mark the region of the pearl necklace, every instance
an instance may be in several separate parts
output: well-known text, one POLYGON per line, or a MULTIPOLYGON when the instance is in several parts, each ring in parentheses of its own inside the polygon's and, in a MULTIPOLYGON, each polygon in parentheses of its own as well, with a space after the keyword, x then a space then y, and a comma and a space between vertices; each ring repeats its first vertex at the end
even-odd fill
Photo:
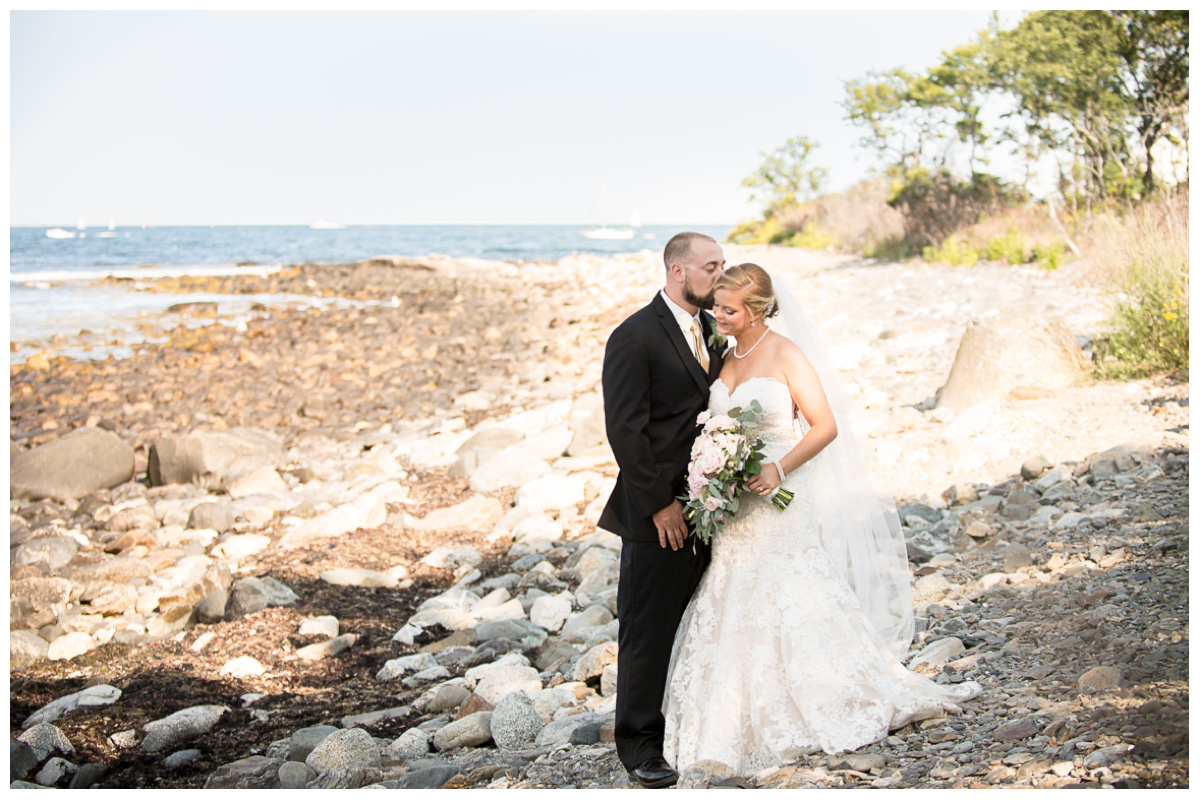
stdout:
POLYGON ((745 354, 739 354, 738 355, 736 345, 733 352, 734 358, 742 359, 749 356, 753 351, 763 340, 769 332, 769 327, 764 333, 745 354))

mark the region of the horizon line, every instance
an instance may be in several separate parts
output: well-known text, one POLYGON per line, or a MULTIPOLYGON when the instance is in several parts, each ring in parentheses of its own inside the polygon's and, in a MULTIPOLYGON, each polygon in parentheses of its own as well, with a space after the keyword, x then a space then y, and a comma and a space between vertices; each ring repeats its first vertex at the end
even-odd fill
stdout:
MULTIPOLYGON (((358 222, 336 223, 337 228, 313 228, 314 223, 228 222, 211 223, 195 222, 181 223, 175 222, 153 223, 114 224, 114 229, 129 229, 179 227, 293 227, 336 230, 354 227, 447 226, 494 226, 498 227, 547 226, 592 228, 603 227, 618 229, 632 227, 624 224, 598 224, 594 222, 493 222, 447 221, 434 222, 416 221, 412 222, 358 222)), ((10 223, 9 229, 47 229, 60 228, 66 230, 109 230, 106 224, 89 225, 82 229, 74 225, 60 223, 56 224, 10 223)), ((714 227, 736 226, 737 222, 705 222, 692 221, 686 222, 643 223, 638 228, 695 226, 714 227)))

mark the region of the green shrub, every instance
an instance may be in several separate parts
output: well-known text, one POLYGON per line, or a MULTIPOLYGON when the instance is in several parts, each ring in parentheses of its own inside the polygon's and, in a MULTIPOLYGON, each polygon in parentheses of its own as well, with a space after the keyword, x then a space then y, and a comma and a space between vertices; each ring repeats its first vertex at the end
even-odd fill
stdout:
POLYGON ((875 258, 890 261, 904 261, 913 256, 912 246, 902 237, 893 237, 877 244, 873 239, 868 239, 863 246, 862 255, 867 258, 875 258))
POLYGON ((756 220, 740 223, 727 237, 729 242, 736 244, 776 244, 783 243, 792 234, 777 216, 770 216, 763 220, 756 220))
POLYGON ((763 224, 762 220, 755 219, 741 222, 733 229, 727 237, 728 242, 736 244, 744 244, 754 237, 758 230, 763 224))
POLYGON ((838 242, 834 235, 814 220, 810 220, 804 224, 802 230, 791 234, 786 240, 787 246, 817 250, 837 246, 838 242))
POLYGON ((948 236, 939 246, 928 246, 922 249, 922 257, 927 261, 955 265, 972 266, 981 259, 981 249, 956 235, 948 236))
POLYGON ((905 238, 914 245, 943 242, 958 231, 989 217, 1002 213, 1005 209, 1023 203, 1026 195, 1023 190, 986 173, 976 173, 968 180, 960 179, 944 169, 932 171, 922 168, 914 168, 892 183, 892 192, 887 204, 903 214, 905 238))
POLYGON ((1111 223, 1099 238, 1102 248, 1099 260, 1116 298, 1113 332, 1096 342, 1097 372, 1103 377, 1131 377, 1170 372, 1187 378, 1189 370, 1189 267, 1187 202, 1185 198, 1171 203, 1157 203, 1144 207, 1119 224, 1111 223))
POLYGON ((1016 227, 1011 227, 1004 233, 993 236, 987 240, 984 248, 986 259, 990 261, 1005 261, 1011 264, 1025 263, 1025 245, 1024 238, 1016 227))
POLYGON ((1032 250, 1032 260, 1036 262, 1047 270, 1056 270, 1065 253, 1065 247, 1063 243, 1059 242, 1055 242, 1050 244, 1035 244, 1032 250))

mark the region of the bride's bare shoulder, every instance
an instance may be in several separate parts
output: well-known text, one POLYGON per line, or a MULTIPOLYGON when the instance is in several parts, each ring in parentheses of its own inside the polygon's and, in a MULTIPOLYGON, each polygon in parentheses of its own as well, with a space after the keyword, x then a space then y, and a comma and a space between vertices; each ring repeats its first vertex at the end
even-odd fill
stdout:
POLYGON ((781 361, 792 362, 799 360, 808 361, 802 350, 790 339, 780 334, 777 334, 773 337, 775 346, 775 355, 777 359, 781 361))
POLYGON ((801 348, 785 336, 780 335, 776 337, 775 361, 780 365, 781 370, 785 375, 801 378, 815 373, 811 364, 801 348))

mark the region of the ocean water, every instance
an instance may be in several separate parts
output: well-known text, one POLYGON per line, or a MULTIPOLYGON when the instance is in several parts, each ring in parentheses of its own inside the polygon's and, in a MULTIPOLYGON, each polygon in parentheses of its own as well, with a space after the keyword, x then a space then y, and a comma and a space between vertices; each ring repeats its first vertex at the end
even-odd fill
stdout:
POLYGON ((10 362, 17 363, 46 346, 54 353, 93 358, 120 357, 128 353, 118 342, 138 341, 137 318, 159 313, 176 302, 219 299, 222 316, 245 314, 251 303, 317 302, 309 298, 150 294, 94 285, 93 280, 105 276, 144 277, 185 274, 225 274, 269 271, 299 263, 343 263, 380 255, 412 256, 441 255, 511 261, 556 260, 574 253, 614 254, 659 249, 679 230, 696 230, 723 241, 731 226, 645 226, 630 240, 600 240, 585 238, 583 225, 382 225, 319 229, 303 226, 201 226, 66 229, 74 238, 50 238, 46 228, 10 228, 9 281, 9 340, 30 345, 10 352, 10 362), (70 340, 86 330, 93 340, 85 348, 70 340))

